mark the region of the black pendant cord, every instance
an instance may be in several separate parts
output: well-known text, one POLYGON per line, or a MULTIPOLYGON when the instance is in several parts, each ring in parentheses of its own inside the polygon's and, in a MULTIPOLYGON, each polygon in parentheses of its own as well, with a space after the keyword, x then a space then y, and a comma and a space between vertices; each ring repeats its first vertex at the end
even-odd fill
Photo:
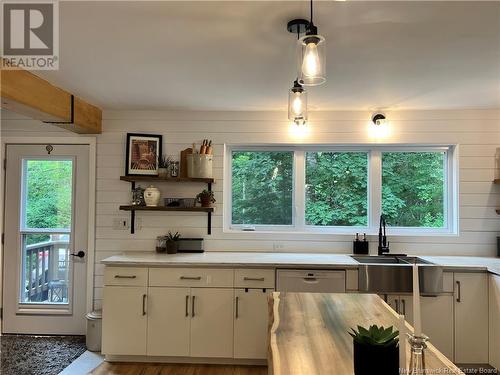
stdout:
POLYGON ((310 24, 313 24, 313 0, 310 0, 310 24))

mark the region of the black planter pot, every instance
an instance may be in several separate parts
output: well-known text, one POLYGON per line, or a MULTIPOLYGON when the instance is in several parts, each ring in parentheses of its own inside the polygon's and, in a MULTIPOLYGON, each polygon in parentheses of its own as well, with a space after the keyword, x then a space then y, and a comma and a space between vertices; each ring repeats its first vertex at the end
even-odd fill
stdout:
POLYGON ((178 251, 178 241, 167 241, 166 244, 166 250, 167 254, 176 254, 178 251))
POLYGON ((354 371, 355 375, 371 375, 375 374, 394 375, 399 375, 399 348, 395 345, 387 347, 382 346, 362 345, 353 340, 354 348, 354 371))

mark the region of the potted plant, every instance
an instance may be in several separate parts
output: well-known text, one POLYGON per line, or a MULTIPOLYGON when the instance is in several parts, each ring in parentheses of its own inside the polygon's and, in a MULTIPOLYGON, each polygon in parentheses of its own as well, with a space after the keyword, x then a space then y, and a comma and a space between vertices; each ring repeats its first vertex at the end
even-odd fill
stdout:
POLYGON ((213 202, 214 204, 216 201, 214 197, 214 193, 211 191, 205 189, 200 193, 196 196, 196 198, 197 202, 201 203, 202 208, 203 207, 211 207, 213 202))
POLYGON ((164 178, 166 178, 168 175, 169 168, 172 161, 170 157, 165 156, 167 155, 162 155, 159 157, 158 164, 158 176, 164 178))
POLYGON ((175 254, 178 252, 178 248, 180 236, 180 235, 177 231, 174 235, 173 233, 169 231, 167 236, 166 237, 166 250, 167 254, 175 254))
POLYGON ((352 332, 348 333, 353 337, 354 355, 354 371, 355 375, 381 374, 388 375, 395 375, 399 374, 399 351, 398 347, 399 337, 399 331, 393 331, 393 327, 384 328, 383 326, 372 325, 367 329, 357 325, 358 331, 351 328, 352 332))

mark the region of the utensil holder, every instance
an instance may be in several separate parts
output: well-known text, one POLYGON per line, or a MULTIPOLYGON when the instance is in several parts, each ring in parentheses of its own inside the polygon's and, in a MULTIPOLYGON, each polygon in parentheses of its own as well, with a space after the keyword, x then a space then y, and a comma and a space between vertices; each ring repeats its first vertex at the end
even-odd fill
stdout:
POLYGON ((212 178, 213 172, 213 155, 201 154, 187 154, 187 174, 189 178, 212 178))

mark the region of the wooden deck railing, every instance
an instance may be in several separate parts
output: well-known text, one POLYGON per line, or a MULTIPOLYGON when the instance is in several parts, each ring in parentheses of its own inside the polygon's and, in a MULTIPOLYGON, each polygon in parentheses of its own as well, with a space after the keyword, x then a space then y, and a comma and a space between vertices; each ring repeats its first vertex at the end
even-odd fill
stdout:
POLYGON ((67 243, 62 241, 50 241, 26 246, 25 253, 25 287, 22 302, 28 303, 31 302, 63 302, 67 295, 68 256, 66 253, 65 260, 59 260, 59 250, 62 246, 67 248, 67 243))

